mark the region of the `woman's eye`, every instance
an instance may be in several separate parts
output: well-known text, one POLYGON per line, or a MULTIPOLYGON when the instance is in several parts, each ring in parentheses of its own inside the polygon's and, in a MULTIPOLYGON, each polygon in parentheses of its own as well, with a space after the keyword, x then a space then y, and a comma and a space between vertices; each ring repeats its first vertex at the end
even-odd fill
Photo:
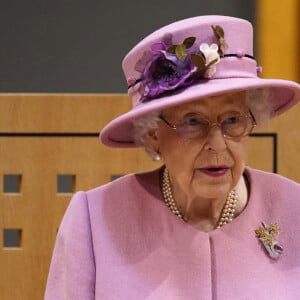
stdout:
POLYGON ((200 120, 202 119, 195 117, 188 117, 190 118, 186 118, 184 121, 184 124, 193 126, 198 125, 203 123, 204 122, 200 120))
POLYGON ((235 124, 239 122, 239 116, 231 116, 229 117, 224 120, 226 122, 224 123, 231 124, 235 124))
POLYGON ((189 118, 186 122, 187 124, 192 125, 197 125, 199 122, 197 118, 189 118))

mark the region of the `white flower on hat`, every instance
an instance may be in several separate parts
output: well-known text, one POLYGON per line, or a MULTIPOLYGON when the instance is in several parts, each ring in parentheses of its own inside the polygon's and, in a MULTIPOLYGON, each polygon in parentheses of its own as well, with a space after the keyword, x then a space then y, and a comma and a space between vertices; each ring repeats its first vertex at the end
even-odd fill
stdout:
POLYGON ((205 56, 205 60, 206 60, 205 64, 207 67, 207 69, 204 75, 204 77, 209 78, 211 78, 214 74, 216 71, 216 63, 217 65, 220 61, 220 57, 219 52, 218 54, 219 49, 218 45, 213 43, 210 46, 206 43, 202 43, 200 46, 200 50, 203 54, 205 56))

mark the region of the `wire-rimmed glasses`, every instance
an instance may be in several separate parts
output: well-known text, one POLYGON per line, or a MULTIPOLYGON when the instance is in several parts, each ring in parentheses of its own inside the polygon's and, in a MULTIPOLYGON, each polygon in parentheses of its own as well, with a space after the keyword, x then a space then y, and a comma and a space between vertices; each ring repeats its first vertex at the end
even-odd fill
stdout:
POLYGON ((166 123, 170 128, 174 129, 181 138, 190 139, 205 137, 208 133, 211 128, 215 126, 219 127, 224 137, 228 139, 235 139, 243 137, 249 135, 252 131, 256 124, 255 120, 250 111, 249 114, 241 114, 234 112, 220 115, 217 122, 211 122, 210 120, 199 114, 190 114, 186 116, 181 120, 175 124, 170 123, 162 116, 159 118, 166 123))

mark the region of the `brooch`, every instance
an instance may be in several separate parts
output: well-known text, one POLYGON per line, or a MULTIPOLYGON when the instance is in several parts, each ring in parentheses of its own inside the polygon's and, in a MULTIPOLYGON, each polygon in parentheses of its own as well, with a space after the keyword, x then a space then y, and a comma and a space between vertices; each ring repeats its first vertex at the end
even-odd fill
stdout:
POLYGON ((278 259, 280 255, 281 255, 283 251, 283 247, 281 246, 277 240, 277 236, 280 230, 280 228, 278 224, 277 223, 271 224, 268 226, 263 222, 262 221, 262 226, 255 230, 256 237, 261 241, 264 247, 272 259, 278 259))

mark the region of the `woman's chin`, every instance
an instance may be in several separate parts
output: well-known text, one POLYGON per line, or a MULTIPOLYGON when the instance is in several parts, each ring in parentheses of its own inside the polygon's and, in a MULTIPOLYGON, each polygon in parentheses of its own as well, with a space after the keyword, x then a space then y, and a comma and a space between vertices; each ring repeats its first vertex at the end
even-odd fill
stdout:
POLYGON ((206 178, 208 177, 203 178, 202 176, 197 177, 199 178, 195 178, 195 189, 198 191, 199 195, 203 195, 204 197, 211 198, 217 198, 221 196, 225 196, 229 193, 232 188, 232 182, 231 178, 211 177, 206 178))

